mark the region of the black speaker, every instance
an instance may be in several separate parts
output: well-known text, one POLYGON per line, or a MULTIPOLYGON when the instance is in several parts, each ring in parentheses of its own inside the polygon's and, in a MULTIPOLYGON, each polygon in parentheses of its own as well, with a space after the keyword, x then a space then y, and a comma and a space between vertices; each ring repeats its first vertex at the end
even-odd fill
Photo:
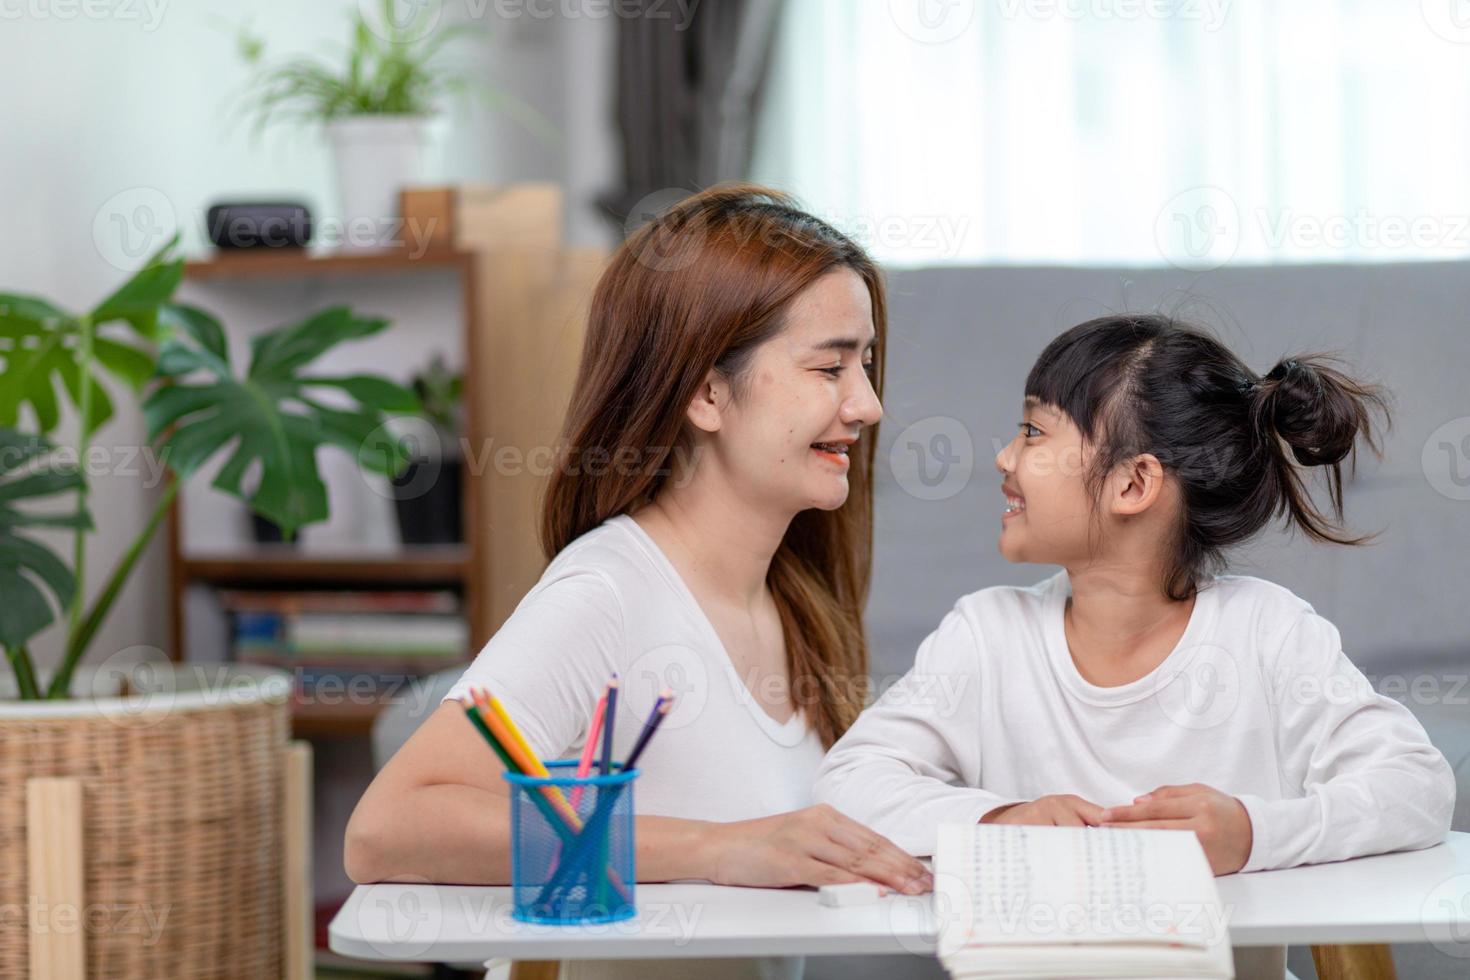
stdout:
POLYGON ((304 204, 291 202, 224 202, 210 206, 207 215, 207 233, 210 241, 219 249, 302 248, 309 242, 312 231, 311 214, 304 204))

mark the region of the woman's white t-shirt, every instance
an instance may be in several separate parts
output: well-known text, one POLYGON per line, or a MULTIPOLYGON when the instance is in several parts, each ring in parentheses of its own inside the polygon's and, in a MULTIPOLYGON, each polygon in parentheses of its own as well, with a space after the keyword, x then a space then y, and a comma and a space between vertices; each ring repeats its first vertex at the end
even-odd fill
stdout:
MULTIPOLYGON (((768 715, 734 667, 712 625, 666 555, 631 517, 619 514, 566 546, 444 699, 465 697, 472 685, 485 685, 504 705, 541 759, 577 758, 598 699, 613 673, 621 679, 614 729, 614 759, 626 756, 662 689, 674 691, 674 705, 639 759, 634 801, 636 813, 726 822, 767 816, 810 806, 812 781, 824 751, 819 738, 800 711, 781 724, 768 715)), ((760 960, 670 961, 615 961, 567 965, 566 975, 764 977, 800 976, 801 959, 776 958, 760 960)))

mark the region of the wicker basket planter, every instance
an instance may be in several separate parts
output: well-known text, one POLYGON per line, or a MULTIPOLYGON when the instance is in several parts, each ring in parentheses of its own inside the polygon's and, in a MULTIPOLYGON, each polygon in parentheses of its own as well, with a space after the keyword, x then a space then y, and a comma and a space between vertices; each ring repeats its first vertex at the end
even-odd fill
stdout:
POLYGON ((0 702, 0 978, 35 976, 31 959, 37 938, 82 935, 69 949, 90 978, 156 978, 281 977, 284 969, 284 779, 288 747, 290 678, 282 672, 211 667, 207 672, 166 672, 146 694, 49 702, 0 702), (46 813, 43 790, 58 788, 77 794, 80 867, 50 817, 31 827, 27 814, 46 813), (55 879, 67 880, 67 864, 83 892, 80 909, 73 901, 46 901, 56 895, 55 879), (53 866, 50 876, 38 870, 38 862, 53 866))

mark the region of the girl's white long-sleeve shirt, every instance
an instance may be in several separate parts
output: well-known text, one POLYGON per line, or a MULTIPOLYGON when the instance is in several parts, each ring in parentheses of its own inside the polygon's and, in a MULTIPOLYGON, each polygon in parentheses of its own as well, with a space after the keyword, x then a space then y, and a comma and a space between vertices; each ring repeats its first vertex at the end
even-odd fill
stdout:
POLYGON ((1445 839, 1457 791, 1452 769, 1408 708, 1377 692, 1343 653, 1337 629, 1290 591, 1254 577, 1218 576, 1200 590, 1183 636, 1159 667, 1132 683, 1109 687, 1095 686, 1079 674, 1066 643, 1063 616, 1070 585, 1065 570, 1031 588, 993 587, 964 596, 920 647, 913 668, 881 696, 830 750, 818 771, 815 796, 919 855, 932 854, 940 822, 974 822, 996 807, 1052 794, 1076 794, 1102 807, 1123 805, 1161 785, 1203 783, 1240 799, 1251 819, 1253 844, 1244 872, 1431 846, 1445 839))

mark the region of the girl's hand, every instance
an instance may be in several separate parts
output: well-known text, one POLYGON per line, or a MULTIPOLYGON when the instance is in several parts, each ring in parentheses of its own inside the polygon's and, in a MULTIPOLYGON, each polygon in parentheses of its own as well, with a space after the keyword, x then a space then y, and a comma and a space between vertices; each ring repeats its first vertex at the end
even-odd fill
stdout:
POLYGON ((1048 795, 1026 803, 1013 804, 992 810, 980 819, 981 824, 1021 824, 1055 826, 1095 826, 1101 823, 1102 808, 1081 797, 1073 795, 1048 795))
POLYGON ((824 804, 764 818, 711 825, 711 880, 717 884, 765 887, 812 886, 867 881, 908 894, 920 894, 932 889, 932 877, 923 864, 887 839, 824 804))
POLYGON ((1181 786, 1163 786, 1135 799, 1133 805, 1110 808, 1103 813, 1103 826, 1193 830, 1199 838, 1214 874, 1221 875, 1236 872, 1244 866, 1251 852, 1253 838, 1251 821, 1243 804, 1236 798, 1203 784, 1190 784, 1181 786))

